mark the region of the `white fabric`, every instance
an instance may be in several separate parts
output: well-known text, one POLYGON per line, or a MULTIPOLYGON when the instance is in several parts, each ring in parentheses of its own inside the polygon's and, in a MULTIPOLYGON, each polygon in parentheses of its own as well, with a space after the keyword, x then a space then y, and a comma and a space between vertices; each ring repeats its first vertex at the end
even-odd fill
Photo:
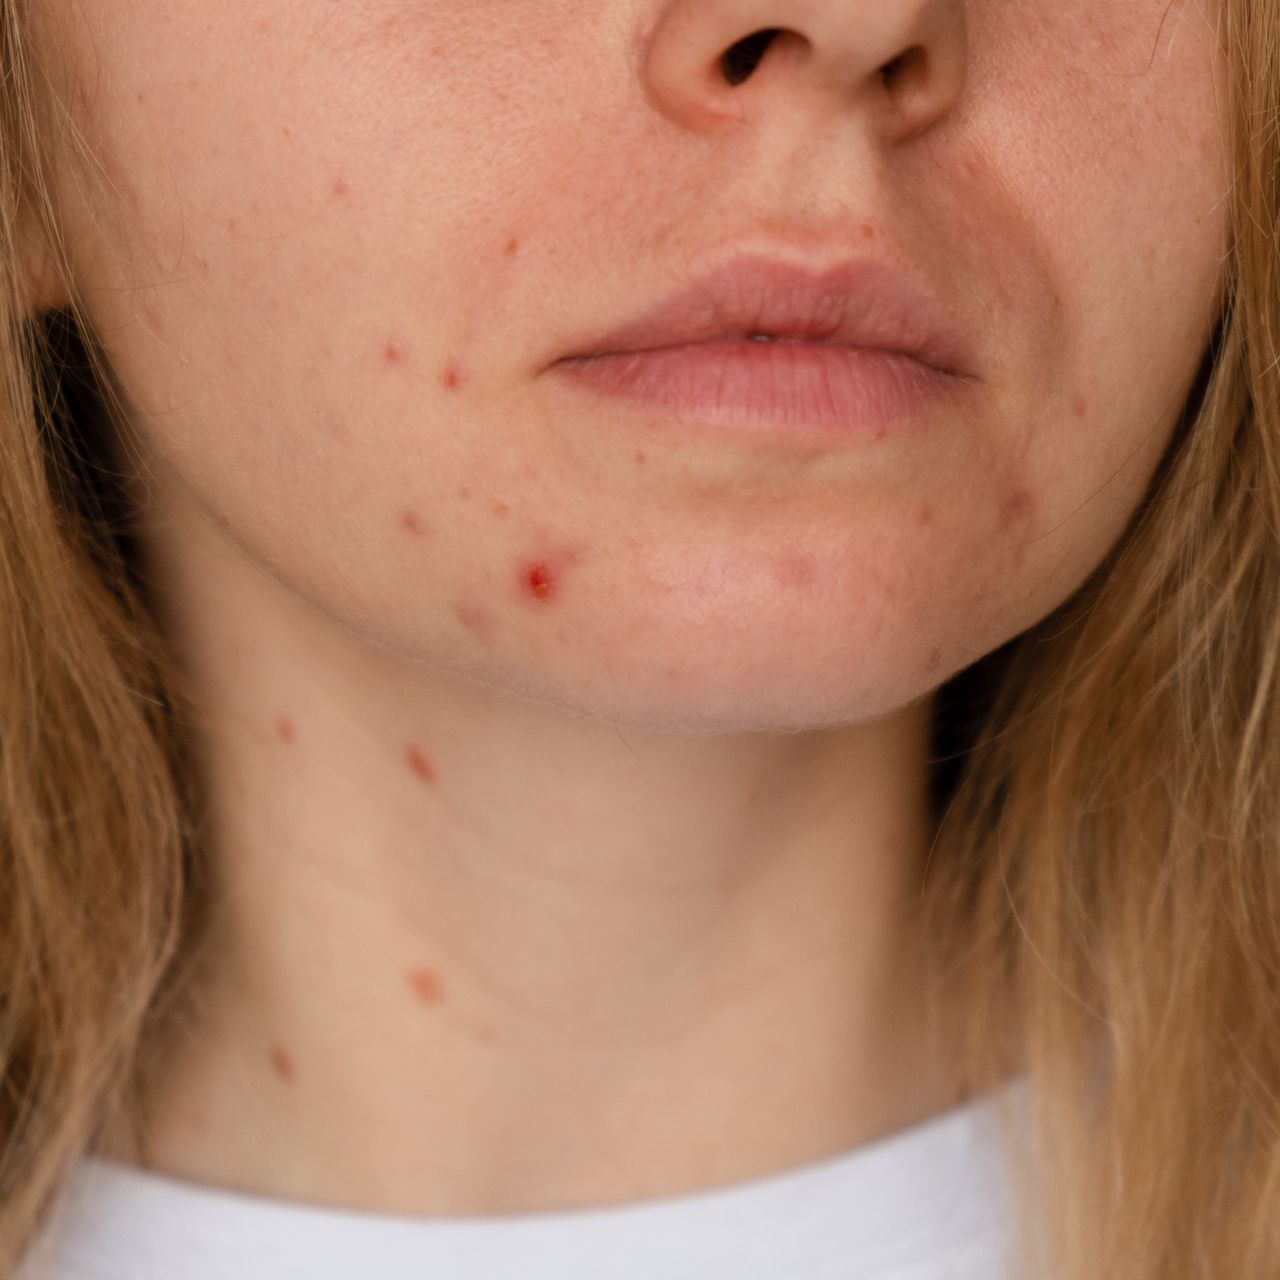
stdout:
POLYGON ((604 1208, 495 1217, 425 1219, 331 1209, 246 1195, 186 1182, 90 1156, 81 1163, 42 1241, 51 1251, 34 1254, 19 1280, 342 1280, 365 1276, 373 1280, 874 1280, 1012 1280, 1008 1262, 1010 1190, 995 1108, 1008 1104, 1024 1124, 1029 1085, 1025 1075, 978 1099, 831 1159, 709 1191, 604 1208))

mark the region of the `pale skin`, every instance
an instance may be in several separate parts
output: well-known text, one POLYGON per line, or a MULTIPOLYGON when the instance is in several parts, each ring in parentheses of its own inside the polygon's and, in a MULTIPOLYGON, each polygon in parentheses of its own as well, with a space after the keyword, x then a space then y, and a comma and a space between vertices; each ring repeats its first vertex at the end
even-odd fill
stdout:
MULTIPOLYGON (((1226 73, 1218 3, 1158 0, 741 0, 301 0, 290 5, 55 2, 34 14, 39 45, 108 181, 94 193, 65 164, 57 193, 79 285, 145 444, 148 550, 170 629, 203 695, 219 869, 226 887, 204 1012, 170 1066, 147 1158, 160 1172, 266 1195, 410 1214, 495 1213, 609 1204, 756 1177, 839 1152, 937 1114, 967 1096, 950 1051, 957 1013, 931 998, 930 949, 916 913, 930 833, 924 804, 929 700, 940 682, 1042 618, 1075 590, 1120 536, 1162 453, 1211 333, 1227 236, 1226 73), (979 384, 965 408, 861 449, 791 451, 601 407, 546 375, 549 362, 665 293, 727 243, 830 258, 849 240, 919 266, 972 338, 979 384), (709 68, 733 42, 765 27, 788 32, 718 115, 709 68), (907 93, 886 96, 878 69, 916 44, 927 52, 907 93)), ((37 260, 27 264, 31 306, 56 305, 60 286, 37 260)))

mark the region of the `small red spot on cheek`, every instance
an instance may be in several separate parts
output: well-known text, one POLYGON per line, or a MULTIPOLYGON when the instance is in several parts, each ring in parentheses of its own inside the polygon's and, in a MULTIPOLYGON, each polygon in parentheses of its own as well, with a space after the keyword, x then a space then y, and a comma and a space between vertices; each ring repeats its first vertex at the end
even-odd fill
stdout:
POLYGON ((390 365, 398 365, 404 363, 407 358, 406 350, 403 344, 397 340, 391 340, 385 345, 384 352, 385 362, 390 365))
POLYGON ((515 236, 508 239, 505 248, 505 255, 511 257, 517 254, 519 247, 519 240, 515 236))
POLYGON ((509 507, 506 503, 500 502, 494 506, 494 514, 496 517, 503 518, 509 513, 509 507))
POLYGON ((527 592, 537 600, 547 600, 552 596, 554 588, 554 580, 550 571, 544 563, 536 563, 529 566, 524 572, 524 581, 527 592))
POLYGON ((634 462, 638 465, 643 465, 647 463, 647 456, 642 452, 637 451, 634 456, 634 462))
POLYGON ((441 376, 441 381, 444 387, 449 390, 456 390, 462 386, 466 380, 465 374, 456 363, 451 362, 445 368, 441 376))
POLYGON ((296 1077, 296 1071, 294 1063, 291 1057, 284 1048, 278 1045, 273 1045, 270 1050, 270 1060, 273 1071, 282 1080, 287 1083, 292 1083, 296 1077))
POLYGON ((424 538, 430 536, 430 528, 420 515, 413 511, 405 511, 401 518, 401 526, 406 532, 415 537, 424 538))
POLYGON ((811 585, 817 575, 813 556, 801 553, 793 553, 780 558, 774 565, 774 579, 780 586, 793 587, 811 585))
POLYGON ((472 497, 472 492, 470 488, 466 486, 462 486, 457 489, 457 496, 464 501, 469 501, 472 497))
POLYGON ((410 744, 406 750, 406 759, 412 771, 424 782, 434 784, 437 780, 437 773, 433 762, 424 750, 416 744, 410 744))
POLYGON ((416 968, 408 972, 407 979, 416 996, 425 1004, 434 1005, 441 1003, 445 998, 445 991, 439 975, 433 970, 426 968, 416 968))
POLYGON ((331 190, 333 195, 337 197, 342 197, 348 194, 350 189, 347 183, 343 178, 339 177, 332 182, 331 190))
POLYGON ((927 527, 932 524, 934 517, 934 511, 931 504, 926 501, 921 503, 917 513, 917 522, 920 527, 927 527))
POLYGON ((1006 527, 1025 522, 1030 518, 1034 505, 1032 495, 1026 489, 1017 489, 1010 492, 1003 502, 1000 513, 1001 524, 1006 527))
POLYGON ((1078 418, 1082 418, 1086 416, 1088 409, 1087 401, 1083 395, 1075 395, 1072 401, 1072 408, 1074 413, 1078 418))
POLYGON ((942 655, 941 650, 935 647, 929 653, 926 664, 926 670, 928 674, 933 675, 938 671, 942 664, 942 655))
POLYGON ((277 718, 275 727, 277 736, 282 743, 292 743, 296 737, 296 727, 288 717, 281 716, 277 718))

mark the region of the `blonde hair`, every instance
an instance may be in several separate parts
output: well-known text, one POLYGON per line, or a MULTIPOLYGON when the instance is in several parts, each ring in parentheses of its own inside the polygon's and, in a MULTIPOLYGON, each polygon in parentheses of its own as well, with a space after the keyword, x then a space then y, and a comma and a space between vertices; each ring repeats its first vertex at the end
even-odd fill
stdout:
MULTIPOLYGON (((1062 608, 942 688, 937 698, 936 837, 921 883, 931 928, 946 955, 945 983, 966 1016, 965 1058, 974 1088, 995 1088, 1006 1076, 1009 1025, 1034 1083, 1030 1160, 1017 1179, 1027 1274, 1073 1280, 1275 1280, 1280 1274, 1280 311, 1280 44, 1275 0, 1228 3, 1234 159, 1232 254, 1223 267, 1220 319, 1151 490, 1110 556, 1062 608)), ((136 1116, 147 1064, 193 988, 210 880, 192 707, 151 606, 131 535, 123 478, 129 428, 72 286, 51 197, 48 139, 72 129, 33 63, 18 6, 0 0, 0 229, 7 266, 0 298, 0 782, 0 1275, 9 1275, 43 1224, 75 1164, 108 1127, 136 1116), (49 247, 72 300, 67 309, 25 316, 17 245, 30 224, 49 247)))

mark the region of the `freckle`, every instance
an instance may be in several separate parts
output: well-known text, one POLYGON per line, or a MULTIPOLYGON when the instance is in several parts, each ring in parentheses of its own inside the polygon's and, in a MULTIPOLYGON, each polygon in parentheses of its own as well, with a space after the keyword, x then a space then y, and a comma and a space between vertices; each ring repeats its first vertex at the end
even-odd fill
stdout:
POLYGON ((507 242, 505 248, 505 256, 515 256, 518 251, 519 245, 519 240, 515 237, 511 237, 507 242))
POLYGON ((292 1059, 285 1049, 278 1045, 273 1045, 270 1051, 270 1059, 272 1068, 279 1077, 287 1083, 292 1083, 296 1077, 295 1067, 292 1059))
POLYGON ((416 744, 410 744, 406 750, 406 760, 413 771, 423 782, 434 783, 438 780, 434 764, 425 752, 416 744))
POLYGON ((455 363, 450 363, 443 372, 441 381, 447 389, 456 390, 465 380, 463 373, 455 363))
POLYGON ((1073 411, 1077 417, 1083 418, 1087 412, 1087 401, 1082 395, 1077 395, 1073 398, 1072 405, 1073 411))
POLYGON ((396 340, 392 340, 387 343, 384 349, 384 355, 385 359, 388 364, 398 364, 403 362, 406 358, 406 353, 402 344, 396 340))
POLYGON ((406 977, 416 995, 424 1004, 437 1004, 443 1001, 445 994, 440 978, 433 970, 425 968, 410 970, 406 977))
POLYGON ((405 511, 401 519, 401 525, 407 532, 416 537, 423 538, 430 536, 430 531, 426 523, 420 515, 413 511, 405 511))
POLYGON ((926 527, 932 524, 934 515, 933 509, 930 503, 926 501, 921 504, 917 514, 917 522, 920 527, 926 527))
POLYGON ((296 737, 296 727, 288 717, 281 716, 277 718, 275 727, 277 736, 283 743, 292 743, 296 737))
POLYGON ((522 576, 525 588, 535 599, 544 600, 551 598, 554 584, 552 576, 546 565, 542 563, 535 563, 522 570, 522 576))
POLYGON ((509 507, 507 503, 499 502, 493 507, 495 517, 504 518, 509 512, 509 507))
POLYGON ((349 187, 346 181, 342 178, 338 178, 332 183, 331 190, 333 195, 339 197, 346 196, 349 192, 349 187))
POLYGON ((469 501, 472 497, 472 492, 469 487, 463 486, 457 489, 457 496, 464 501, 469 501))
POLYGON ((637 451, 634 456, 634 462, 638 465, 643 465, 648 461, 646 456, 643 452, 637 451))

